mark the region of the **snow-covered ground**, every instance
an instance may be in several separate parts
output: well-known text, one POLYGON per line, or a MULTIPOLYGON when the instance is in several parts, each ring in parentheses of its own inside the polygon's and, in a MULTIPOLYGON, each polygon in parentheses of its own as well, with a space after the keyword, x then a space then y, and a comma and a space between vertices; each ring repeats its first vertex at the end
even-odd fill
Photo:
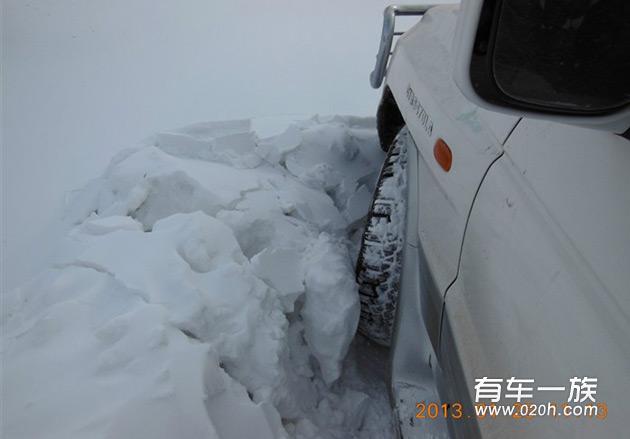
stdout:
POLYGON ((382 351, 359 338, 352 342, 358 322, 359 304, 353 269, 359 233, 382 157, 372 119, 348 117, 317 117, 307 121, 245 120, 197 124, 153 136, 144 146, 118 153, 104 174, 73 195, 65 220, 71 227, 53 267, 8 294, 2 312, 5 438, 315 438, 387 438, 393 435, 382 351))

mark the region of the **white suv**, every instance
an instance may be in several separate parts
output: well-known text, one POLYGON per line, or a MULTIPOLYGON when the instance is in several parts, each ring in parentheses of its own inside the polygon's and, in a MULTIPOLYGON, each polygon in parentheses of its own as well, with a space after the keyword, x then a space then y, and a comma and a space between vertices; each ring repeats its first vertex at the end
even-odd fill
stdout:
POLYGON ((461 6, 393 6, 386 9, 381 46, 371 81, 375 88, 385 84, 377 119, 382 146, 388 153, 366 227, 356 272, 362 299, 361 331, 376 342, 392 347, 392 396, 403 437, 417 437, 446 422, 450 436, 460 438, 629 438, 630 386, 630 140, 630 2, 618 1, 516 0, 468 0, 461 6), (424 17, 406 33, 394 32, 396 15, 418 15, 424 17), (500 412, 480 414, 480 407, 493 407, 500 412), (391 39, 400 36, 390 57, 391 39))

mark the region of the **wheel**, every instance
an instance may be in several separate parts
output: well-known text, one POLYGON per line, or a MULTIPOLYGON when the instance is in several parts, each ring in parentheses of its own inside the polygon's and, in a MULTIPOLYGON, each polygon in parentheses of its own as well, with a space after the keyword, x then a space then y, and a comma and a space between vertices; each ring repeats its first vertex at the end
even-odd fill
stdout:
POLYGON ((399 293, 402 252, 405 232, 406 202, 406 160, 408 131, 404 126, 393 141, 390 147, 380 173, 362 239, 356 267, 356 280, 358 284, 361 304, 361 313, 359 325, 359 331, 372 340, 382 345, 390 346, 399 293))

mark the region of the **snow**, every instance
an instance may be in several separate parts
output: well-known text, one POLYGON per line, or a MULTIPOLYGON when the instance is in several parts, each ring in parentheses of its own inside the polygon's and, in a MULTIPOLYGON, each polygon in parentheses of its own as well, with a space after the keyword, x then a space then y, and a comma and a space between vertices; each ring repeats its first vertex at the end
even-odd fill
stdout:
POLYGON ((375 384, 363 375, 357 358, 370 347, 351 347, 360 314, 353 267, 360 220, 365 214, 382 157, 372 119, 336 116, 292 122, 280 132, 277 122, 241 120, 197 124, 153 136, 144 146, 118 153, 102 175, 73 196, 66 219, 73 226, 60 247, 54 266, 6 295, 2 316, 5 418, 5 437, 88 438, 251 438, 383 438, 393 435, 384 378, 375 384))
POLYGON ((60 220, 67 195, 104 171, 104 166, 115 153, 142 140, 149 133, 199 121, 290 115, 337 114, 374 115, 380 93, 368 86, 368 75, 374 64, 382 23, 382 12, 390 0, 322 0, 314 2, 239 0, 219 1, 189 0, 184 4, 167 0, 95 0, 88 2, 73 0, 4 0, 0 8, 2 41, 2 134, 6 227, 6 281, 9 288, 19 285, 49 263, 54 240, 63 230, 60 220))

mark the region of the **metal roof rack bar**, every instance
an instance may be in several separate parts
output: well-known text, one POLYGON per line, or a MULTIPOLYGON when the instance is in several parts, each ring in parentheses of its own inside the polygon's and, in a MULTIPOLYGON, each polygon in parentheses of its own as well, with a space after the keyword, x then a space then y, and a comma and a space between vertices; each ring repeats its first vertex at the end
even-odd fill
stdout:
POLYGON ((392 51, 393 36, 401 36, 405 32, 395 32, 395 24, 396 16, 422 16, 430 8, 435 5, 390 5, 384 11, 383 28, 378 52, 376 58, 376 63, 374 69, 370 75, 370 83, 372 87, 376 89, 380 88, 386 73, 388 61, 392 51))

